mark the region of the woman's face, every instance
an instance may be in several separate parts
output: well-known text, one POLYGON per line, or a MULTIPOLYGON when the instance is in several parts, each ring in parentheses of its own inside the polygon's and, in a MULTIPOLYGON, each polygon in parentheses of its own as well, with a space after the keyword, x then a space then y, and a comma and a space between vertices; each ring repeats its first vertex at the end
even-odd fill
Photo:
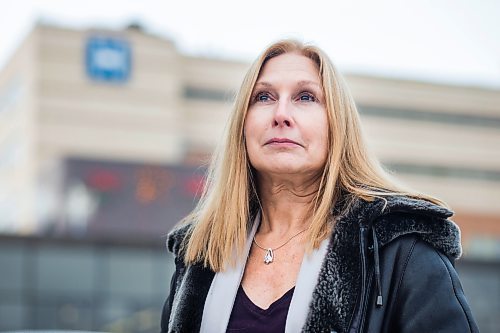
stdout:
POLYGON ((285 53, 269 60, 262 69, 253 91, 245 122, 245 135, 246 145, 251 165, 260 173, 271 175, 290 175, 294 174, 315 175, 323 169, 327 157, 328 131, 328 122, 323 93, 317 65, 309 58, 296 53, 285 53))

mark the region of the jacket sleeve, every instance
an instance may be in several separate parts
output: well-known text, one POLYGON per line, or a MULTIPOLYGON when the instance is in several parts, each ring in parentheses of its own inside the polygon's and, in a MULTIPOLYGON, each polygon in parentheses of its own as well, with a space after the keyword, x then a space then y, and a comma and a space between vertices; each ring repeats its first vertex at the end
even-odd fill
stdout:
POLYGON ((419 240, 414 243, 406 260, 404 270, 396 290, 396 312, 393 317, 395 326, 394 331, 405 333, 430 332, 480 332, 473 318, 456 271, 447 257, 423 241, 419 240))
POLYGON ((170 290, 169 295, 166 300, 163 307, 161 318, 161 333, 167 333, 168 331, 169 321, 172 308, 172 305, 175 294, 177 281, 182 264, 181 265, 178 261, 175 257, 175 264, 176 268, 172 276, 170 284, 170 290))

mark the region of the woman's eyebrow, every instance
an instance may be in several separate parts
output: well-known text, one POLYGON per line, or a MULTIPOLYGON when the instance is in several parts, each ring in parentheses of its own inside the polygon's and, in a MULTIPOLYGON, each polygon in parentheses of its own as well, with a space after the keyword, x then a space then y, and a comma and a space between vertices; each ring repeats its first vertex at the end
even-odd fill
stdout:
POLYGON ((302 81, 298 81, 297 84, 299 86, 312 85, 318 87, 316 88, 321 88, 321 85, 318 83, 314 81, 308 80, 300 80, 302 81))
POLYGON ((272 84, 268 82, 262 81, 258 82, 254 85, 257 86, 272 87, 272 84))

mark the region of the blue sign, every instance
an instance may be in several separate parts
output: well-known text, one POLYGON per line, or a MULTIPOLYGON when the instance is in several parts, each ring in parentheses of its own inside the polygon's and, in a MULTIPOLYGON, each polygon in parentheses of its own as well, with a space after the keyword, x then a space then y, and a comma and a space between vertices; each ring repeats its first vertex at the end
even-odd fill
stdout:
POLYGON ((94 80, 113 83, 124 83, 129 79, 131 71, 131 51, 128 41, 114 37, 91 37, 87 40, 86 49, 86 71, 88 76, 94 80))

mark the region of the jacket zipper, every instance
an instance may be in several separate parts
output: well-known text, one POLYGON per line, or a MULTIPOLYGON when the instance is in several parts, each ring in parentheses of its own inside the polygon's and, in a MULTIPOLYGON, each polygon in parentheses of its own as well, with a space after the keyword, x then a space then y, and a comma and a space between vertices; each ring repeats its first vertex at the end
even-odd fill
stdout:
POLYGON ((366 295, 367 274, 366 251, 366 237, 367 227, 360 227, 360 231, 359 235, 360 239, 360 245, 361 267, 361 289, 359 299, 359 306, 351 322, 349 332, 352 333, 361 333, 363 329, 364 320, 366 309, 367 298, 366 295))

